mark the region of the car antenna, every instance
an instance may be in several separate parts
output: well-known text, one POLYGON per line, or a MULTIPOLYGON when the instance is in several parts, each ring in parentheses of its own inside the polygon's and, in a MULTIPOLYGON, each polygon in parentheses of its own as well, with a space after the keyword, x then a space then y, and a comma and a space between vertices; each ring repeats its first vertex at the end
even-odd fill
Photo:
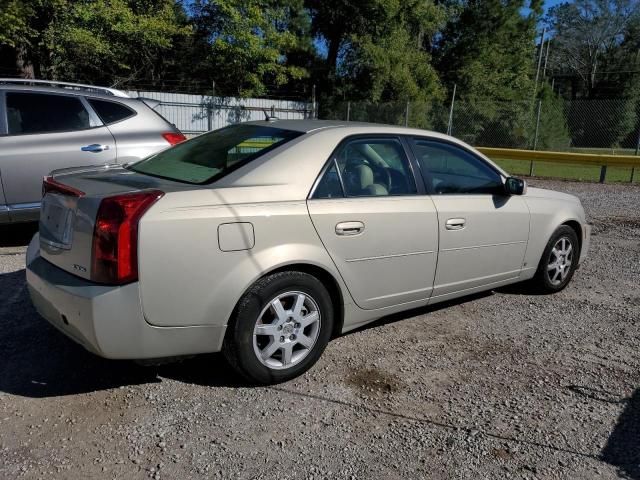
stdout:
POLYGON ((274 108, 272 106, 271 112, 271 116, 266 109, 263 109, 263 112, 265 116, 265 121, 269 122, 273 121, 278 120, 278 117, 275 116, 274 108))

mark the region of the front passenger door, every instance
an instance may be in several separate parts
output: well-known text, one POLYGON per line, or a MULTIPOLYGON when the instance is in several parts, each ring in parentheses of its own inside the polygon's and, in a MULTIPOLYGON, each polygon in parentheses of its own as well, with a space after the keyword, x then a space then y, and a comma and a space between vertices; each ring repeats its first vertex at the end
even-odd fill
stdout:
POLYGON ((437 210, 440 237, 437 268, 431 301, 441 300, 482 289, 518 277, 522 268, 529 235, 529 209, 521 196, 508 196, 504 192, 502 175, 490 164, 469 150, 450 142, 428 138, 412 138, 411 144, 427 186, 437 210))
POLYGON ((418 190, 404 145, 398 137, 353 137, 344 141, 337 150, 307 203, 310 216, 321 240, 345 282, 356 304, 363 309, 377 309, 402 304, 425 305, 431 293, 435 271, 438 240, 436 211, 431 198, 418 190))

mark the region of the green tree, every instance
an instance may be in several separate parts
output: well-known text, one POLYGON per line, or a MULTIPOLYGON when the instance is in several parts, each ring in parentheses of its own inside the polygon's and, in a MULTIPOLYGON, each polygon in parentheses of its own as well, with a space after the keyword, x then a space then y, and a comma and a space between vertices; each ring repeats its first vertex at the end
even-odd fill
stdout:
POLYGON ((441 78, 447 86, 457 85, 457 97, 460 101, 454 114, 454 123, 460 126, 453 132, 478 145, 525 147, 530 146, 530 134, 535 125, 534 66, 536 26, 542 10, 542 2, 538 0, 463 0, 458 2, 448 2, 453 14, 443 31, 437 46, 437 63, 441 78), (529 13, 523 15, 525 7, 529 13))
POLYGON ((345 0, 306 0, 306 4, 311 14, 313 32, 323 47, 323 59, 315 77, 318 81, 325 116, 343 117, 345 110, 344 99, 357 100, 358 104, 353 104, 352 119, 360 118, 388 123, 404 123, 406 101, 422 102, 421 106, 412 112, 412 124, 427 125, 431 103, 442 99, 443 91, 432 61, 431 52, 432 40, 444 22, 447 11, 432 0, 367 0, 360 2, 345 0))
POLYGON ((566 112, 566 102, 562 97, 552 91, 549 85, 545 83, 542 87, 539 95, 540 109, 540 121, 538 131, 538 138, 536 144, 537 150, 545 150, 560 151, 567 150, 571 145, 571 139, 568 126, 566 112))
POLYGON ((279 2, 264 0, 199 0, 191 7, 199 45, 198 49, 202 56, 197 68, 201 75, 207 76, 216 82, 216 90, 225 94, 245 96, 264 95, 272 89, 308 77, 308 71, 304 65, 293 64, 290 60, 291 56, 301 57, 300 52, 311 52, 311 41, 308 31, 309 25, 303 14, 301 0, 290 0, 279 2))
POLYGON ((191 30, 188 25, 181 5, 172 0, 78 0, 34 0, 29 2, 12 2, 0 13, 0 25, 11 23, 13 27, 9 33, 0 34, 0 44, 13 50, 18 74, 29 77, 35 76, 53 79, 68 79, 107 84, 158 77, 163 73, 167 55, 171 51, 176 40, 189 35, 191 30))
MULTIPOLYGON (((574 99, 579 97, 600 98, 610 92, 611 83, 617 83, 620 79, 608 73, 623 70, 628 71, 628 55, 620 55, 622 44, 629 41, 628 35, 640 15, 640 3, 636 0, 575 0, 570 3, 563 3, 550 9, 545 21, 553 33, 552 50, 549 67, 557 74, 568 74, 572 76, 571 95, 574 99)), ((636 54, 637 50, 631 53, 636 54)))
POLYGON ((564 3, 551 9, 546 20, 553 33, 549 63, 553 75, 559 76, 559 85, 562 90, 564 80, 568 78, 571 100, 568 111, 569 126, 574 146, 585 147, 603 147, 618 148, 623 145, 633 147, 638 129, 637 111, 640 94, 637 77, 629 74, 640 67, 639 57, 640 39, 640 3, 636 0, 576 0, 571 3, 564 3))

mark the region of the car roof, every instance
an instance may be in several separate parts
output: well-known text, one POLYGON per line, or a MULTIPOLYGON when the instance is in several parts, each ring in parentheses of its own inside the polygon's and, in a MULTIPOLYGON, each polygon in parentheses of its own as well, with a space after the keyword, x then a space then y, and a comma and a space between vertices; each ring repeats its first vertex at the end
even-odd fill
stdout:
POLYGON ((276 119, 269 120, 244 122, 246 124, 278 128, 305 133, 310 133, 326 129, 351 129, 365 134, 369 131, 372 133, 386 133, 404 135, 426 135, 441 138, 452 138, 438 132, 415 128, 377 123, 347 121, 333 120, 299 119, 300 120, 276 119))
POLYGON ((113 100, 132 99, 123 92, 115 90, 113 91, 120 94, 109 93, 107 87, 75 86, 54 86, 46 84, 25 84, 6 82, 5 84, 0 78, 0 90, 20 91, 31 92, 75 95, 82 96, 88 96, 113 100))

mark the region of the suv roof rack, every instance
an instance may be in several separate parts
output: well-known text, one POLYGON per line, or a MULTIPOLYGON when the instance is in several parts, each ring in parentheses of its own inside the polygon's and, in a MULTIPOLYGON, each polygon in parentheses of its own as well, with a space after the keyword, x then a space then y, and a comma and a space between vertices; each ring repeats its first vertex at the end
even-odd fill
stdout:
POLYGON ((111 95, 118 97, 130 97, 125 92, 112 88, 66 82, 33 79, 11 78, 0 78, 0 84, 34 85, 50 86, 64 88, 72 90, 84 90, 111 95))

